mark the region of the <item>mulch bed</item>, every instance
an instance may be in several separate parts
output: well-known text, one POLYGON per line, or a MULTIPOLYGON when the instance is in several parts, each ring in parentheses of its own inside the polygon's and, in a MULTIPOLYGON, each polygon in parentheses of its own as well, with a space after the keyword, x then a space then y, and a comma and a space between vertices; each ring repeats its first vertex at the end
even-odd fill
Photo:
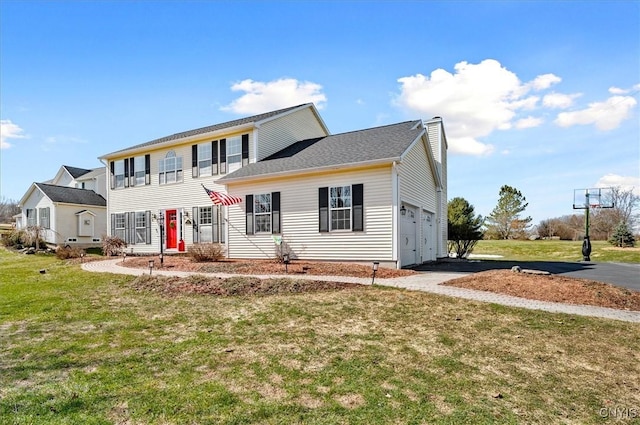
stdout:
POLYGON ((624 310, 640 311, 640 293, 604 283, 583 279, 569 278, 557 275, 537 275, 522 273, 516 273, 509 270, 492 270, 473 274, 446 282, 444 285, 460 287, 510 295, 535 300, 606 307, 624 310))

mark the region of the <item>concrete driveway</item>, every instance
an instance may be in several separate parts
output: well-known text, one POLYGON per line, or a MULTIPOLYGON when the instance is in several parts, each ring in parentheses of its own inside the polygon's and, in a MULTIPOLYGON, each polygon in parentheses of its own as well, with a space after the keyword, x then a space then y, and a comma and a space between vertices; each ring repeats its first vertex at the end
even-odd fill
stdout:
POLYGON ((575 278, 582 278, 611 284, 640 292, 640 264, 616 263, 572 262, 528 261, 488 260, 464 260, 446 259, 444 260, 425 264, 415 267, 414 270, 428 272, 472 273, 498 269, 509 269, 517 265, 524 269, 532 269, 575 278))

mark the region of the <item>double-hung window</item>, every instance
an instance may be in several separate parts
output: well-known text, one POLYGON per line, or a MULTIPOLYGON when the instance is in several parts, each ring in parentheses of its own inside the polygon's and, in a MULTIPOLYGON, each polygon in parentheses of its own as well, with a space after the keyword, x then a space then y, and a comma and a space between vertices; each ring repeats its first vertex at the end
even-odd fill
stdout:
POLYGON ((37 224, 36 209, 27 209, 26 212, 27 223, 27 227, 35 227, 37 224))
POLYGON ((250 235, 262 233, 276 234, 281 233, 280 202, 280 192, 273 192, 264 194, 246 195, 246 233, 250 235))
POLYGON ((197 145, 198 172, 199 176, 212 176, 212 143, 208 142, 197 145))
POLYGON ((340 231, 364 231, 363 184, 361 184, 319 188, 319 232, 340 231))
POLYGON ((330 187, 330 204, 331 230, 351 230, 351 186, 342 186, 338 187, 330 187))
POLYGON ((260 194, 254 195, 254 209, 255 231, 257 233, 271 233, 271 215, 272 211, 271 198, 271 193, 267 193, 265 194, 260 194))
POLYGON ((125 187, 125 160, 120 160, 112 162, 114 167, 113 174, 115 183, 114 183, 113 187, 117 189, 125 187))
POLYGON ((164 158, 159 160, 159 184, 170 184, 180 182, 182 181, 182 157, 177 157, 174 151, 169 151, 164 158))
POLYGON ((125 241, 127 240, 126 235, 126 213, 114 213, 113 216, 113 236, 119 237, 121 239, 125 241))
POLYGON ((45 229, 49 229, 50 227, 50 209, 51 208, 48 207, 44 208, 40 208, 39 211, 39 217, 40 227, 44 228, 45 229))
POLYGON ((146 243, 147 231, 148 224, 147 223, 147 214, 144 212, 135 212, 135 237, 134 242, 135 244, 146 243))
POLYGON ((227 171, 230 173, 242 167, 242 140, 240 136, 232 137, 226 140, 226 147, 227 171))
POLYGON ((209 206, 205 207, 193 207, 194 226, 193 241, 197 243, 225 243, 224 206, 209 206))
POLYGON ((137 156, 139 157, 132 158, 133 164, 132 178, 133 182, 132 186, 141 186, 145 184, 146 178, 146 165, 145 156, 137 156))

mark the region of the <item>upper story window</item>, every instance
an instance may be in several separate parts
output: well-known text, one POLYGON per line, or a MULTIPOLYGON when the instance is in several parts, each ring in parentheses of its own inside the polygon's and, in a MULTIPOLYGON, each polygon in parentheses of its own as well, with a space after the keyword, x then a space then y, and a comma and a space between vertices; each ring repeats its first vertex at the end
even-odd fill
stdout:
MULTIPOLYGON (((127 158, 115 161, 111 161, 110 166, 111 180, 110 189, 117 189, 121 188, 146 185, 150 184, 150 155, 148 154, 142 156, 127 158)), ((83 183, 83 188, 86 188, 83 183)))
POLYGON ((133 163, 133 168, 131 173, 132 181, 132 186, 141 186, 145 184, 146 180, 146 165, 145 156, 138 156, 129 160, 133 163))
POLYGON ((159 160, 159 184, 169 184, 178 182, 182 182, 182 157, 177 157, 174 151, 169 151, 165 157, 165 158, 159 160))
POLYGON ((209 142, 197 145, 197 156, 198 176, 212 176, 212 144, 209 142))
POLYGON ((226 142, 226 154, 228 166, 228 172, 230 173, 242 167, 242 140, 240 136, 235 136, 237 137, 228 138, 226 142))
POLYGON ((113 188, 125 188, 125 160, 119 160, 113 162, 113 175, 115 180, 115 184, 113 188))

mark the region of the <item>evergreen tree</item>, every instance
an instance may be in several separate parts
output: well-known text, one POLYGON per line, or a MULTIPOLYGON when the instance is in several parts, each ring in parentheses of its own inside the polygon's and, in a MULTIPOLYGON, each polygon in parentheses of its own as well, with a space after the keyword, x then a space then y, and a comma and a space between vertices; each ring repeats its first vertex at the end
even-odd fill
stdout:
POLYGON ((625 222, 620 222, 615 229, 613 234, 609 240, 612 245, 620 247, 635 247, 635 239, 632 233, 629 228, 625 222))
POLYGON ((477 243, 483 236, 481 229, 484 221, 481 215, 474 216, 474 207, 463 198, 457 197, 448 202, 448 246, 449 252, 455 252, 458 258, 465 258, 470 254, 477 243))
POLYGON ((487 232, 501 239, 509 239, 515 236, 522 237, 529 226, 532 218, 528 217, 521 219, 520 214, 525 210, 528 205, 525 198, 520 191, 507 185, 503 185, 500 190, 498 204, 487 218, 487 232))

